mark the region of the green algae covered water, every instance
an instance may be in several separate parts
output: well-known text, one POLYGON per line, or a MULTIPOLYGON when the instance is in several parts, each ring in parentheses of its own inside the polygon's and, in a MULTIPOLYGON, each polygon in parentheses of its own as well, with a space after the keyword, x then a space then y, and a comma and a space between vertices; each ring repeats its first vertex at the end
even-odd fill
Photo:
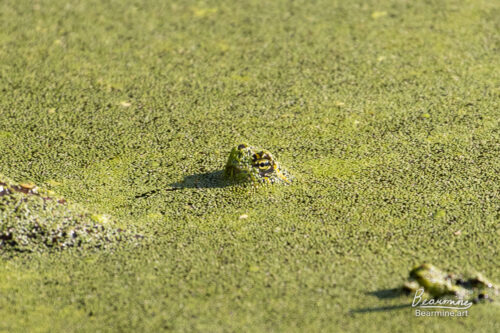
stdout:
MULTIPOLYGON (((0 0, 0 172, 17 184, 34 184, 65 199, 79 211, 90 212, 76 226, 103 224, 102 216, 110 216, 110 230, 129 230, 145 236, 140 242, 119 241, 109 248, 68 246, 56 252, 37 242, 35 251, 3 251, 0 260, 0 331, 82 332, 107 331, 242 332, 359 332, 382 326, 388 331, 499 332, 498 307, 492 303, 473 304, 466 318, 419 318, 411 308, 412 296, 391 292, 402 285, 413 266, 427 261, 446 272, 480 272, 494 282, 500 281, 499 258, 499 158, 498 31, 499 3, 487 0, 397 1, 255 1, 24 1, 0 0), (290 183, 250 186, 220 182, 232 149, 244 142, 268 150, 295 179, 290 183)), ((42 199, 34 196, 43 222, 66 213, 67 205, 55 205, 44 212, 42 199)), ((270 164, 263 160, 263 174, 270 164)))

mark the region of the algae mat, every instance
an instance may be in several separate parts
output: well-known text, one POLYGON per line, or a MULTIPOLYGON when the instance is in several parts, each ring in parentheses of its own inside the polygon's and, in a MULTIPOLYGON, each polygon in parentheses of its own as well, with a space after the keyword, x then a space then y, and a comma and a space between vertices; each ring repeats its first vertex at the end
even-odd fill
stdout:
POLYGON ((143 235, 134 234, 119 228, 113 228, 113 221, 106 215, 91 213, 76 205, 68 203, 64 198, 57 197, 51 192, 29 183, 15 184, 0 174, 0 253, 5 254, 9 252, 38 252, 63 250, 67 248, 81 248, 85 251, 94 248, 110 248, 120 241, 139 241, 143 235))
POLYGON ((36 183, 93 212, 112 215, 119 225, 146 235, 140 246, 124 242, 114 249, 9 254, 0 258, 0 331, 231 331, 268 332, 370 331, 374 326, 393 331, 499 331, 499 307, 492 304, 473 305, 467 318, 417 318, 409 306, 412 298, 394 294, 413 266, 427 261, 448 272, 479 271, 493 281, 500 281, 499 230, 499 30, 500 4, 496 1, 207 1, 0 1, 0 172, 19 183, 36 183), (232 147, 244 142, 270 151, 295 178, 290 186, 232 186, 218 181, 232 147))

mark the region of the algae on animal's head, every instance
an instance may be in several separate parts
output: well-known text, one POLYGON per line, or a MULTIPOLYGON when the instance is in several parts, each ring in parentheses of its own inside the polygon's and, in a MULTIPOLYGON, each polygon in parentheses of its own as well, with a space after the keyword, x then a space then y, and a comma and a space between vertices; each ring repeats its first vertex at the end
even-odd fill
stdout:
POLYGON ((230 179, 240 182, 250 181, 256 183, 281 183, 288 184, 292 182, 292 177, 287 171, 282 168, 278 162, 270 152, 247 144, 241 144, 231 150, 229 157, 226 164, 225 175, 230 179))

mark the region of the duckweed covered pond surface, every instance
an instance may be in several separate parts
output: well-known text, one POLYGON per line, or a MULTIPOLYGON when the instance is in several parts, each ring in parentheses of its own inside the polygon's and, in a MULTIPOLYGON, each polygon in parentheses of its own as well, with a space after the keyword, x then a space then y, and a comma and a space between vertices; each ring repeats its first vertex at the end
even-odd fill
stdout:
POLYGON ((499 51, 499 3, 494 1, 291 1, 207 1, 203 2, 69 1, 32 2, 7 0, 0 2, 0 172, 16 181, 37 183, 92 211, 113 215, 121 225, 136 228, 149 237, 139 247, 126 243, 114 250, 21 253, 0 259, 0 330, 17 331, 171 330, 176 331, 366 331, 375 326, 397 331, 409 327, 415 331, 499 330, 499 307, 489 304, 473 305, 467 318, 415 318, 410 297, 396 296, 390 290, 401 285, 413 265, 427 261, 447 271, 479 271, 493 281, 500 282, 499 257, 499 51), (289 186, 223 186, 217 181, 231 148, 242 141, 268 149, 297 179, 289 186))
POLYGON ((30 252, 56 250, 63 250, 69 247, 88 249, 97 248, 109 248, 120 241, 130 241, 140 239, 141 235, 135 235, 120 228, 113 227, 113 223, 108 216, 100 214, 93 214, 74 204, 70 204, 63 198, 56 197, 54 193, 40 188, 34 184, 14 184, 4 176, 0 175, 0 252, 6 253, 10 251, 30 252))

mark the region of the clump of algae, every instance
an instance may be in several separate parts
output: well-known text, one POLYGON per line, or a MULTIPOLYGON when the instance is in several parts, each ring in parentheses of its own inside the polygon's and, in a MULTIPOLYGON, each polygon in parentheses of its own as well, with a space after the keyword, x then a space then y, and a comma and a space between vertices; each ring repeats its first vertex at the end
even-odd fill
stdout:
POLYGON ((9 251, 34 252, 48 250, 60 250, 73 247, 96 248, 106 248, 119 241, 137 239, 143 237, 121 229, 113 227, 107 216, 92 214, 76 204, 68 203, 64 198, 56 197, 53 192, 38 188, 35 184, 17 184, 0 174, 0 252, 9 251))
POLYGON ((458 274, 445 272, 431 264, 425 263, 414 267, 410 272, 408 280, 403 285, 403 289, 408 292, 415 292, 418 288, 423 288, 425 292, 434 297, 438 297, 455 296, 461 299, 466 299, 476 303, 488 301, 494 301, 499 294, 499 288, 480 273, 475 273, 467 277, 458 274))

